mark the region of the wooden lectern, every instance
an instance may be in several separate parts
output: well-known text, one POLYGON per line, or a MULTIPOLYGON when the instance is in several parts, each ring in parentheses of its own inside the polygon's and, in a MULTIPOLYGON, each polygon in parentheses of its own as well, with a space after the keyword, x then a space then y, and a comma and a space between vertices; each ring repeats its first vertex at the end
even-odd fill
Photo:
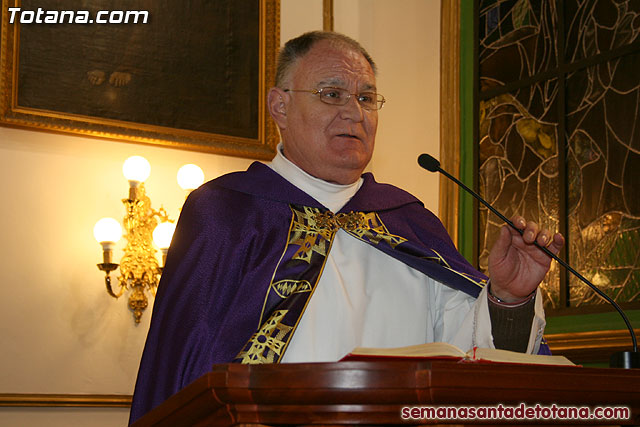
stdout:
MULTIPOLYGON (((541 405, 604 407, 623 406, 631 408, 631 419, 627 421, 568 420, 556 421, 532 421, 537 424, 640 424, 640 370, 631 370, 487 363, 474 363, 450 361, 408 361, 391 361, 287 364, 247 365, 233 364, 215 365, 211 371, 180 391, 135 423, 135 427, 148 426, 230 426, 246 424, 281 425, 380 425, 473 424, 473 420, 439 420, 403 421, 400 408, 408 406, 493 406, 498 404, 514 406, 524 403, 530 406, 541 405)), ((519 424, 527 421, 493 420, 491 424, 519 424)))

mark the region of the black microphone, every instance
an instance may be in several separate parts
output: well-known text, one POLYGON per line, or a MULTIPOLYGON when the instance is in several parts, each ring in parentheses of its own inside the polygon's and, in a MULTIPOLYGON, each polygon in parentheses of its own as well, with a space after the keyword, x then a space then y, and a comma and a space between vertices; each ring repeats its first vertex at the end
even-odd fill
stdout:
MULTIPOLYGON (((621 316, 631 335, 633 350, 632 352, 618 352, 613 354, 610 359, 610 366, 622 368, 640 368, 640 353, 638 353, 636 335, 626 315, 616 302, 574 269, 564 261, 554 254, 547 248, 534 241, 534 245, 560 264, 586 284, 601 297, 615 308, 621 316)), ((418 164, 423 168, 432 172, 439 172, 457 184, 473 196, 480 202, 521 235, 523 235, 523 230, 517 228, 514 224, 479 195, 459 180, 440 167, 440 162, 430 155, 425 153, 418 156, 418 164)))

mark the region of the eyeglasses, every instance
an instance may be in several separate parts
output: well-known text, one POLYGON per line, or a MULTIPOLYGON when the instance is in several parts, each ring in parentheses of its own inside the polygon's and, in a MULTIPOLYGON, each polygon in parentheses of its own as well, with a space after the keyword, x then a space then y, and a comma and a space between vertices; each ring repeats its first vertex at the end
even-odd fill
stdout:
POLYGON ((319 98, 323 103, 331 105, 343 106, 347 104, 352 95, 356 95, 356 99, 362 108, 369 110, 377 110, 381 109, 386 101, 383 95, 373 92, 366 92, 351 94, 348 90, 339 88, 328 87, 312 90, 306 90, 284 89, 285 92, 306 92, 315 95, 319 95, 319 98))

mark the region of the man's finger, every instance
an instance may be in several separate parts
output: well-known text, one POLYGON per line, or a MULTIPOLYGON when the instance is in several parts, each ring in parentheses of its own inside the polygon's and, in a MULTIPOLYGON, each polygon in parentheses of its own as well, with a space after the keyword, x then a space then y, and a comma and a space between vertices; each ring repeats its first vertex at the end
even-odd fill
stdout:
POLYGON ((549 250, 556 255, 560 252, 565 243, 565 240, 561 233, 556 233, 548 247, 549 250))
POLYGON ((518 234, 516 231, 511 229, 511 227, 505 225, 501 227, 498 238, 495 242, 490 253, 490 257, 494 257, 495 261, 505 258, 511 245, 512 237, 512 233, 518 234))
POLYGON ((537 238, 536 241, 539 245, 545 247, 551 244, 552 242, 551 236, 551 232, 549 230, 545 229, 539 233, 537 238))
POLYGON ((531 221, 527 223, 527 224, 523 234, 523 238, 526 243, 531 244, 535 241, 538 236, 539 232, 539 228, 538 224, 532 221, 531 221))
POLYGON ((524 217, 518 215, 514 215, 511 219, 511 222, 519 229, 525 229, 526 225, 527 225, 526 221, 524 217))

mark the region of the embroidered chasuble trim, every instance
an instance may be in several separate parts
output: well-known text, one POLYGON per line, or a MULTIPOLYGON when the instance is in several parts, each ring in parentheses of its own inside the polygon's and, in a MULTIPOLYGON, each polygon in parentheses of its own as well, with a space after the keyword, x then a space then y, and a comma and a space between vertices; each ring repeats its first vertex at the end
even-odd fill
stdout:
MULTIPOLYGON (((262 320, 264 316, 264 313, 269 293, 269 289, 265 296, 259 322, 258 323, 258 330, 262 324, 262 320)), ((278 262, 277 267, 281 264, 284 257, 287 252, 288 242, 284 247, 282 254, 278 262)), ((290 223, 289 230, 287 236, 290 236, 294 223, 294 218, 292 213, 292 219, 290 223)), ((270 283, 274 283, 274 279, 278 269, 276 267, 271 278, 270 283)))
POLYGON ((435 250, 431 249, 431 250, 437 257, 426 257, 424 258, 433 260, 437 262, 450 271, 462 277, 477 286, 481 289, 485 287, 487 283, 487 280, 477 280, 473 277, 465 273, 456 270, 452 268, 442 256, 435 250))
MULTIPOLYGON (((284 354, 314 292, 324 269, 328 255, 336 234, 341 229, 359 240, 376 247, 383 242, 390 248, 402 252, 402 246, 407 240, 402 237, 391 234, 375 212, 355 212, 335 214, 331 211, 299 205, 290 204, 292 215, 287 242, 282 255, 276 267, 266 294, 258 328, 235 358, 233 362, 247 364, 278 363, 284 354)), ((420 257, 437 263, 447 269, 456 273, 480 287, 484 287, 484 281, 478 281, 451 268, 441 255, 432 249, 425 256, 420 257)))
POLYGON ((292 217, 288 240, 282 256, 275 270, 266 295, 260 320, 260 326, 233 362, 248 364, 275 363, 280 361, 321 277, 331 245, 339 227, 335 227, 329 218, 335 215, 331 212, 319 209, 291 204, 292 217))

